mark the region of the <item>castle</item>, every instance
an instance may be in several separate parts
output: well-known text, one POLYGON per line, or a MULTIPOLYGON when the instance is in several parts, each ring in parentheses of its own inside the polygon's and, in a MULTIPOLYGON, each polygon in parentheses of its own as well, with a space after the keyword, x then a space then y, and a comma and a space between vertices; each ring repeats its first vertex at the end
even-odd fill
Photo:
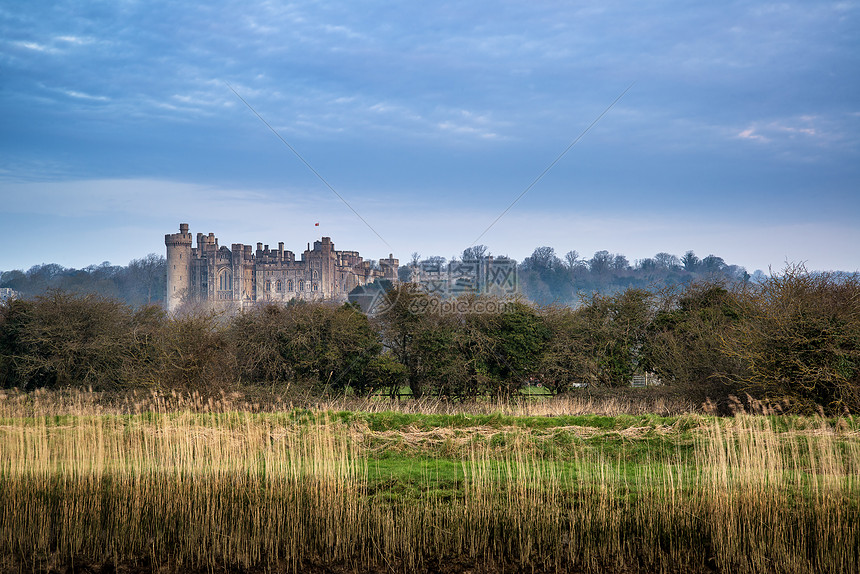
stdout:
POLYGON ((279 242, 277 250, 270 250, 268 246, 258 242, 254 251, 251 245, 232 244, 230 248, 219 246, 214 233, 196 235, 197 246, 193 247, 188 224, 182 222, 178 233, 165 235, 167 258, 167 310, 173 312, 184 302, 211 302, 227 308, 242 309, 261 301, 320 300, 345 301, 349 292, 356 287, 366 285, 378 279, 397 280, 399 261, 392 256, 379 260, 379 269, 374 268, 369 261, 364 261, 357 251, 336 251, 330 237, 323 237, 305 250, 298 261, 293 252, 284 250, 284 242, 279 242))

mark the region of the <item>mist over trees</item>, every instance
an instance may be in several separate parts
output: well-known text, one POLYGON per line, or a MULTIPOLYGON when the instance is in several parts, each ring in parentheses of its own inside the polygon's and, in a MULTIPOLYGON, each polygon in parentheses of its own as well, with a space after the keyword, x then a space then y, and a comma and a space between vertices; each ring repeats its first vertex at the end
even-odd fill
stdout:
POLYGON ((520 264, 518 271, 521 291, 528 299, 541 304, 557 303, 566 304, 576 303, 580 298, 597 293, 610 294, 629 289, 655 291, 675 285, 686 285, 701 280, 736 282, 747 282, 752 278, 743 267, 728 264, 719 256, 709 255, 700 261, 693 251, 689 251, 681 258, 665 252, 658 253, 653 257, 630 262, 625 255, 602 250, 596 252, 588 259, 574 250, 568 252, 562 257, 558 257, 553 247, 539 247, 520 264))
POLYGON ((0 288, 10 288, 24 297, 32 297, 44 294, 51 290, 82 294, 94 294, 115 299, 136 308, 140 306, 163 303, 166 291, 166 260, 164 256, 152 253, 142 258, 133 260, 126 266, 111 265, 108 261, 81 269, 68 268, 52 263, 33 266, 27 271, 13 270, 0 273, 0 288))
MULTIPOLYGON (((551 304, 578 305, 582 299, 595 294, 611 294, 633 288, 654 292, 676 285, 686 285, 699 281, 747 282, 751 280, 761 281, 765 275, 759 270, 751 276, 744 267, 726 263, 723 258, 711 254, 700 260, 693 251, 688 251, 681 257, 661 251, 652 257, 631 262, 625 255, 600 249, 588 258, 574 249, 560 256, 553 247, 539 246, 517 265, 518 291, 530 301, 543 305, 551 304)), ((414 269, 444 269, 447 264, 463 261, 483 260, 492 254, 486 245, 477 245, 465 249, 461 256, 454 256, 449 260, 441 256, 422 257, 419 253, 413 253, 408 263, 400 267, 399 278, 405 282, 411 280, 414 269)))

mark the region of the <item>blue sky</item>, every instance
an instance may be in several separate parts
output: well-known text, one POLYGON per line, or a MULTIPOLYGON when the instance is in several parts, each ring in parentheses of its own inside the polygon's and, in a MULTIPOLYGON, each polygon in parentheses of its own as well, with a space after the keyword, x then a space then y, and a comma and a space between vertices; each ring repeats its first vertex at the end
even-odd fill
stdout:
POLYGON ((455 255, 471 244, 534 179, 632 83, 632 88, 481 240, 493 253, 522 259, 539 245, 552 245, 560 255, 574 249, 588 257, 600 248, 625 254, 631 261, 660 252, 714 254, 753 270, 804 261, 812 269, 860 270, 860 5, 856 2, 352 2, 0 1, 0 270, 49 262, 78 267, 107 260, 119 264, 164 249, 162 236, 188 221, 192 232, 215 232, 222 244, 284 241, 295 252, 324 233, 340 248, 360 250, 365 256, 455 255), (230 90, 229 82, 335 189, 371 225, 372 231, 304 166, 230 90))

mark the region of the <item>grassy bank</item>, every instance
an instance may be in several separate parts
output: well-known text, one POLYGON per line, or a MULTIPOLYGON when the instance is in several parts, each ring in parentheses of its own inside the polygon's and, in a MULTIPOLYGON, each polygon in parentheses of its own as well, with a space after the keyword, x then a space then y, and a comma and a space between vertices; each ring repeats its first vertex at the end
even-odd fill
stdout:
POLYGON ((720 419, 692 414, 665 416, 641 414, 539 416, 525 412, 429 412, 303 408, 273 408, 177 397, 155 397, 106 408, 88 398, 5 395, 0 403, 0 549, 4 570, 51 570, 81 564, 168 570, 305 570, 324 567, 342 571, 596 571, 853 572, 860 558, 860 423, 850 418, 748 416, 720 419))

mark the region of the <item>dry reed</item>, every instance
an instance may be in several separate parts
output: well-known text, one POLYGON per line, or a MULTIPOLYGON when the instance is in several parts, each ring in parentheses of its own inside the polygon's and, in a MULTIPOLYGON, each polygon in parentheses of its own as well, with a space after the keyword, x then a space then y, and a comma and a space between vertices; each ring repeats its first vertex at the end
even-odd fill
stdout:
POLYGON ((252 412, 281 412, 298 408, 309 408, 322 411, 394 412, 405 414, 500 414, 508 416, 568 416, 597 414, 606 416, 655 414, 662 416, 673 416, 698 412, 702 410, 690 401, 678 398, 595 397, 587 394, 531 397, 483 399, 460 402, 431 398, 401 400, 378 397, 371 398, 344 396, 321 398, 311 395, 266 393, 261 396, 259 389, 249 392, 221 392, 213 396, 204 396, 197 392, 185 394, 174 392, 149 391, 114 394, 71 389, 65 390, 41 390, 28 393, 15 390, 0 391, 0 417, 27 416, 51 416, 69 414, 133 414, 150 411, 230 412, 238 410, 252 412))
POLYGON ((648 464, 629 465, 624 451, 609 455, 570 443, 565 465, 530 447, 528 430, 510 431, 504 450, 473 441, 461 460, 457 483, 436 489, 438 476, 425 472, 420 499, 387 498, 371 480, 366 427, 340 421, 316 410, 311 418, 256 414, 253 405, 238 411, 232 398, 152 397, 109 408, 88 397, 7 394, 0 398, 0 553, 10 557, 1 566, 8 570, 52 570, 75 562, 143 565, 169 571, 228 569, 304 570, 310 565, 338 566, 353 571, 463 570, 606 571, 856 572, 860 557, 860 443, 851 427, 820 418, 804 419, 795 432, 781 432, 768 417, 741 415, 728 419, 701 419, 691 451, 656 452, 648 464))

